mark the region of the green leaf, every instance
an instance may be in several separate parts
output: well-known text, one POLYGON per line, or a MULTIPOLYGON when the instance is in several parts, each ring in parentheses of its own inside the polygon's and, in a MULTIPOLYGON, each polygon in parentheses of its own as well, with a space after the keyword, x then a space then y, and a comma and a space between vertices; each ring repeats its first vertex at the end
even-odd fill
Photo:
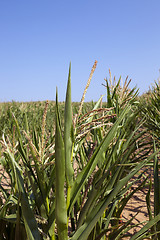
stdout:
POLYGON ((55 143, 55 156, 56 176, 56 205, 55 209, 56 213, 56 219, 58 232, 59 240, 63 240, 68 239, 67 234, 67 215, 66 202, 64 194, 65 173, 65 155, 64 144, 63 140, 60 126, 60 122, 59 120, 60 118, 58 110, 58 97, 56 93, 56 124, 55 143))
POLYGON ((19 188, 20 200, 22 210, 22 214, 24 221, 26 231, 28 239, 40 239, 40 235, 39 233, 37 224, 35 219, 34 214, 31 208, 30 207, 27 195, 24 188, 23 178, 21 176, 20 172, 18 168, 16 168, 17 175, 17 179, 19 188))
POLYGON ((73 178, 74 172, 71 162, 71 158, 72 142, 71 131, 73 127, 72 120, 72 111, 71 94, 71 63, 69 69, 68 81, 66 97, 65 105, 65 109, 64 134, 64 139, 65 157, 65 163, 66 175, 66 179, 68 187, 68 188, 72 186, 73 182, 73 178))

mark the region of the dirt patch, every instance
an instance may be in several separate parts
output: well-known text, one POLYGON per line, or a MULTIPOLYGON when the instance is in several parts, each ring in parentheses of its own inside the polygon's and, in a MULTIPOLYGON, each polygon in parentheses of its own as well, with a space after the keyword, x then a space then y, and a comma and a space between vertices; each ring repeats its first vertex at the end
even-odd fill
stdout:
MULTIPOLYGON (((148 185, 137 191, 128 202, 124 210, 122 216, 122 220, 124 224, 126 222, 134 216, 136 215, 132 222, 132 225, 137 225, 131 229, 128 233, 132 236, 136 233, 141 230, 142 227, 146 224, 149 219, 149 216, 147 206, 146 198, 149 188, 149 183, 148 185)), ((152 187, 150 193, 150 205, 152 213, 153 215, 154 213, 154 199, 153 174, 153 169, 150 169, 146 171, 147 176, 149 181, 151 178, 152 183, 152 187)), ((134 185, 133 184, 132 190, 138 186, 141 182, 141 180, 139 180, 138 184, 134 185)), ((129 238, 124 238, 127 239, 131 239, 129 238)))

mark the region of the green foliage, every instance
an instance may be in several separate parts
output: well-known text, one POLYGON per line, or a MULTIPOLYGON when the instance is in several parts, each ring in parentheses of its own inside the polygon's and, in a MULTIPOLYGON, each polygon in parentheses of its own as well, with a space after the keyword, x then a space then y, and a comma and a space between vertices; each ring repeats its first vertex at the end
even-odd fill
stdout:
POLYGON ((95 103, 71 103, 71 65, 69 71, 65 104, 58 103, 58 91, 56 95, 56 103, 51 102, 41 103, 12 103, 1 106, 1 145, 1 156, 0 160, 2 171, 0 181, 0 199, 1 203, 0 214, 0 239, 70 239, 74 240, 121 239, 127 237, 128 230, 134 227, 133 221, 134 217, 121 224, 121 217, 127 203, 138 190, 144 187, 147 182, 147 176, 142 178, 146 171, 146 167, 150 165, 154 167, 155 197, 155 210, 153 218, 150 206, 150 188, 146 197, 150 220, 132 239, 144 239, 152 235, 156 235, 159 230, 159 193, 158 162, 157 158, 159 150, 158 143, 148 144, 147 126, 140 114, 141 106, 138 101, 136 89, 128 89, 129 84, 126 79, 124 86, 120 86, 120 80, 114 84, 106 80, 107 102, 102 105, 102 97, 95 103), (137 184, 136 188, 132 189, 133 184, 137 184))

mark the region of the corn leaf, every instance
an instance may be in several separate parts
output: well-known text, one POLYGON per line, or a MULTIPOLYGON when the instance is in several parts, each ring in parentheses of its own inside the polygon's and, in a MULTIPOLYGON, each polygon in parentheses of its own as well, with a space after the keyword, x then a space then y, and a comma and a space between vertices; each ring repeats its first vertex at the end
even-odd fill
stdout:
POLYGON ((67 234, 67 217, 66 202, 64 194, 65 173, 65 155, 64 144, 61 131, 60 124, 59 120, 60 118, 58 110, 58 97, 56 93, 56 124, 55 143, 55 156, 56 176, 56 219, 58 232, 59 240, 63 240, 68 239, 67 234))
POLYGON ((68 187, 69 188, 72 186, 73 182, 73 177, 74 173, 73 168, 71 162, 71 154, 72 144, 71 131, 73 127, 72 120, 72 111, 71 94, 71 63, 69 69, 68 81, 66 97, 65 106, 65 113, 64 130, 64 139, 65 157, 65 163, 66 175, 66 179, 68 187))

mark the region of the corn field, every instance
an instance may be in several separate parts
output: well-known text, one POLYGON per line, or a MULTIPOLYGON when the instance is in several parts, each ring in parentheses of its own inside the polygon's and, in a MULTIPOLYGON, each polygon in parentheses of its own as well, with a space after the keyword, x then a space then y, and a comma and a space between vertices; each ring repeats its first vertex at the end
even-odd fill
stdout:
POLYGON ((69 70, 65 102, 58 103, 58 90, 56 90, 56 102, 47 101, 43 102, 21 103, 0 103, 0 227, 0 239, 15 240, 39 240, 43 239, 50 240, 89 240, 148 239, 160 239, 160 193, 159 170, 160 128, 160 83, 156 82, 152 89, 146 94, 139 97, 137 88, 130 89, 130 80, 126 79, 123 85, 121 79, 113 79, 109 71, 109 79, 105 79, 106 99, 102 96, 97 102, 84 103, 86 93, 97 64, 96 61, 91 71, 84 93, 80 102, 72 103, 71 98, 71 64, 69 70), (123 215, 126 205, 138 191, 147 186, 146 203, 148 211, 148 219, 143 226, 139 223, 135 225, 134 220, 138 212, 128 219, 123 219, 123 215), (154 193, 154 209, 151 208, 151 189, 154 193), (139 226, 140 230, 131 235, 131 230, 139 226), (153 172, 152 178, 148 174, 148 170, 153 172))

